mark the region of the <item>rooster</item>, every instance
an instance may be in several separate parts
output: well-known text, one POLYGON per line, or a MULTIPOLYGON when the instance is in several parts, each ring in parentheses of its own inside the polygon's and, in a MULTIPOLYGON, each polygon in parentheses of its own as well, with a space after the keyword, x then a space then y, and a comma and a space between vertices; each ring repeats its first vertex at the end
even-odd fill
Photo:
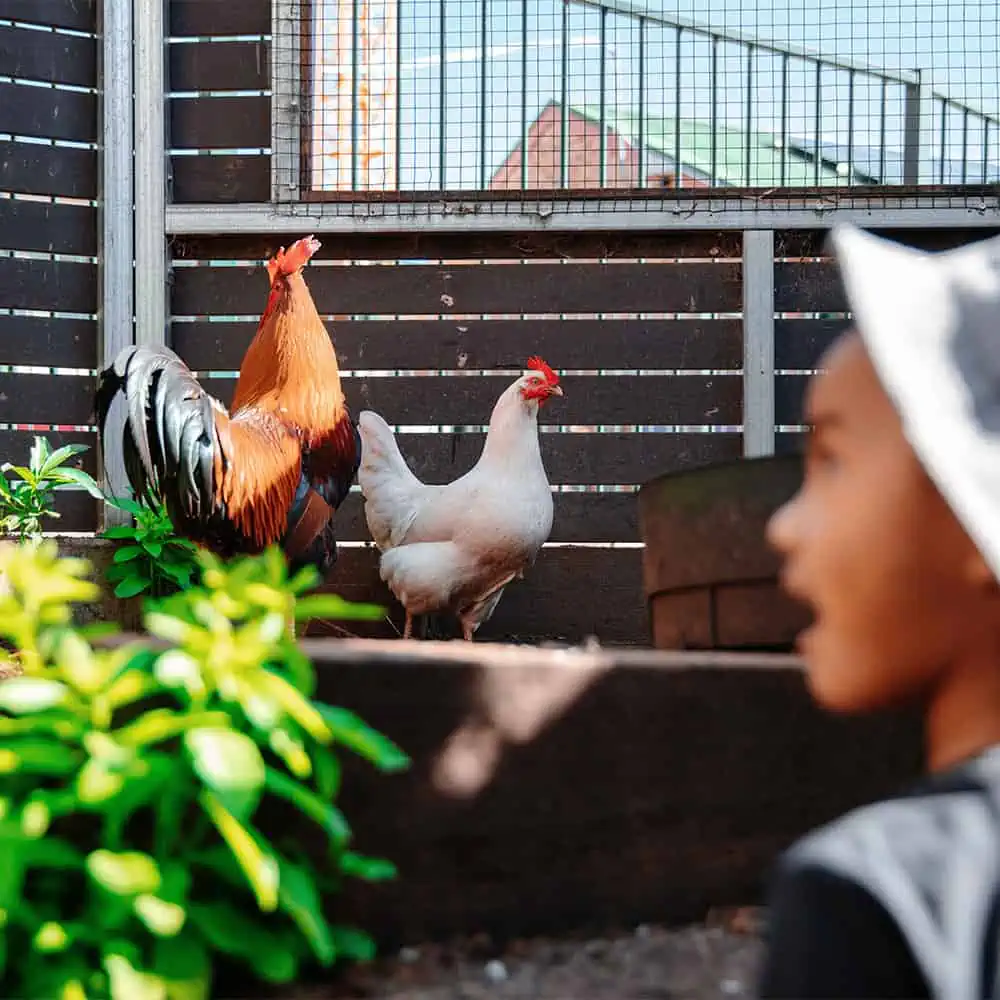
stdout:
POLYGON ((230 411, 204 389, 181 359, 167 347, 127 347, 99 375, 95 409, 103 446, 109 408, 119 391, 125 398, 124 458, 127 474, 137 499, 151 504, 162 498, 177 532, 224 557, 256 553, 277 542, 295 569, 311 563, 326 577, 338 557, 333 520, 357 473, 361 442, 344 398, 336 353, 301 273, 321 244, 311 236, 280 250, 267 264, 270 293, 255 336, 244 356, 230 411))
POLYGON ((364 499, 367 524, 380 551, 380 576, 403 606, 406 616, 403 638, 411 638, 414 617, 448 612, 458 618, 466 641, 492 615, 506 586, 532 564, 550 533, 553 519, 553 500, 540 453, 537 422, 539 410, 551 397, 563 395, 557 374, 540 358, 528 360, 526 372, 505 390, 493 408, 484 449, 476 465, 464 476, 446 485, 425 485, 407 467, 389 425, 374 411, 362 411, 359 416, 362 455, 358 478, 364 499))

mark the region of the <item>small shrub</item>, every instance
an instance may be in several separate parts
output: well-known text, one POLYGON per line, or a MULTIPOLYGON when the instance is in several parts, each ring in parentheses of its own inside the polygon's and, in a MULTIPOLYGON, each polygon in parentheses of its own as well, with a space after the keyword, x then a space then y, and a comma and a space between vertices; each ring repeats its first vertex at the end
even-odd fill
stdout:
POLYGON ((177 534, 165 506, 160 502, 154 509, 130 499, 114 498, 108 502, 134 516, 134 524, 115 526, 104 531, 101 537, 117 541, 112 563, 105 570, 105 578, 118 598, 130 598, 145 594, 151 597, 161 597, 196 582, 200 569, 197 558, 198 546, 177 534))
POLYGON ((204 1000, 210 993, 213 970, 222 956, 242 963, 264 982, 290 983, 305 960, 329 965, 341 957, 370 958, 374 944, 361 930, 328 924, 322 899, 348 876, 374 880, 394 877, 392 863, 352 851, 348 821, 335 805, 342 770, 336 747, 362 755, 383 772, 397 771, 410 763, 402 750, 349 711, 315 700, 315 670, 290 637, 286 623, 319 615, 342 618, 379 617, 383 610, 323 595, 297 596, 317 582, 309 569, 288 580, 285 560, 277 549, 226 564, 201 552, 201 583, 149 605, 145 625, 167 648, 140 639, 111 649, 92 647, 87 630, 72 627, 70 603, 93 601, 98 593, 85 560, 58 558, 54 541, 30 546, 0 545, 0 568, 8 583, 0 599, 0 633, 17 647, 24 674, 0 684, 0 995, 38 1000, 204 1000), (289 818, 293 811, 316 829, 326 860, 307 853, 289 818), (277 805, 281 822, 270 840, 262 830, 262 805, 277 805))
POLYGON ((58 519, 60 515, 54 508, 56 491, 82 488, 99 500, 104 495, 93 478, 82 469, 66 464, 73 458, 87 451, 89 447, 79 444, 68 444, 53 451, 47 439, 36 435, 31 448, 27 466, 18 466, 6 461, 0 468, 0 525, 4 534, 12 535, 22 541, 37 538, 42 534, 42 518, 58 519), (8 473, 13 473, 14 478, 8 478, 8 473))

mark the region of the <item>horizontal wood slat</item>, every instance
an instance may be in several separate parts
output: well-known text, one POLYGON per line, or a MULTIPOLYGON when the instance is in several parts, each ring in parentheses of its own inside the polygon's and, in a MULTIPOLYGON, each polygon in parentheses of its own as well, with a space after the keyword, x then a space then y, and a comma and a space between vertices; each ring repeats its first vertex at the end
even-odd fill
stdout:
POLYGON ((837 266, 832 260, 814 262, 778 262, 775 266, 775 311, 780 312, 848 312, 848 304, 837 266))
MULTIPOLYGON (((550 542, 639 542, 637 494, 633 493, 554 493, 553 498, 555 510, 550 542)), ((336 530, 337 538, 343 541, 372 541, 365 519, 363 501, 359 492, 354 492, 337 513, 336 530)))
POLYGON ((803 375, 785 375, 776 377, 775 394, 775 419, 777 424, 796 424, 802 422, 803 418, 802 408, 804 395, 809 381, 809 376, 803 375))
MULTIPOLYGON (((543 413, 543 422, 566 424, 733 424, 741 422, 742 380, 741 375, 693 376, 568 376, 562 379, 566 396, 548 403, 543 413)), ((352 410, 375 409, 391 424, 486 424, 498 397, 514 378, 488 376, 442 377, 399 376, 382 378, 343 378, 344 390, 352 410)), ((207 390, 228 406, 236 379, 213 378, 202 381, 207 390)))
POLYGON ((16 193, 78 198, 95 198, 97 193, 97 151, 93 150, 8 142, 0 142, 0 190, 16 193))
POLYGON ((97 208, 84 205, 46 203, 11 199, 0 199, 0 243, 6 249, 92 256, 97 255, 97 208))
POLYGON ((271 28, 269 0, 186 0, 168 0, 168 15, 169 33, 174 36, 260 34, 268 34, 271 28))
POLYGON ((30 309, 82 313, 95 313, 97 308, 97 269, 95 264, 11 258, 0 258, 0 308, 30 309))
POLYGON ((87 446, 88 450, 73 458, 71 464, 81 467, 91 475, 97 477, 97 434, 85 432, 37 431, 22 431, 0 430, 0 463, 8 461, 16 465, 27 465, 31 447, 36 436, 45 437, 53 450, 68 444, 82 444, 87 446))
POLYGON ((95 141, 97 130, 97 98, 94 94, 27 86, 0 82, 0 106, 3 110, 3 130, 10 134, 35 136, 54 139, 91 142, 95 141))
POLYGON ((270 146, 270 97, 226 97, 222 98, 173 99, 169 101, 170 135, 170 148, 238 148, 270 146))
POLYGON ((0 319, 0 365, 35 365, 40 366, 94 368, 97 360, 98 339, 96 322, 92 320, 58 319, 20 316, 5 316, 0 319))
MULTIPOLYGON (((326 325, 336 347, 341 366, 348 369, 441 368, 489 368, 509 364, 523 364, 530 355, 537 353, 558 369, 659 369, 738 369, 742 367, 742 332, 739 320, 553 320, 531 321, 487 320, 455 321, 327 321, 326 325)), ((171 344, 192 368, 201 371, 237 371, 257 328, 257 323, 176 322, 171 327, 171 344)))
POLYGON ((802 453, 805 447, 808 432, 805 431, 801 432, 780 432, 775 435, 775 450, 776 454, 781 455, 795 453, 802 453))
POLYGON ((84 491, 76 490, 71 491, 67 490, 56 493, 54 507, 60 518, 48 518, 43 520, 43 530, 51 532, 96 532, 100 525, 100 503, 84 491))
POLYGON ((91 420, 94 407, 95 379, 91 376, 64 376, 49 374, 0 373, 0 423, 61 424, 86 424, 91 420))
POLYGON ((264 42, 237 41, 233 42, 206 42, 175 44, 169 46, 169 80, 171 91, 236 90, 270 89, 268 56, 270 45, 264 42))
MULTIPOLYGON (((525 579, 508 586, 491 620, 477 632, 477 640, 564 640, 576 643, 594 634, 605 643, 649 644, 648 627, 641 585, 641 551, 580 548, 543 549, 535 565, 526 571, 525 579)), ((336 622, 355 634, 391 637, 402 632, 403 613, 377 575, 378 552, 373 549, 342 549, 331 580, 325 588, 353 600, 373 601, 387 608, 395 628, 386 623, 336 622)), ((315 623, 309 634, 337 634, 329 625, 315 623)))
POLYGON ((849 323, 844 320, 785 319, 775 321, 775 367, 779 369, 807 369, 817 367, 823 354, 848 327, 849 323))
POLYGON ((93 32, 97 31, 97 10, 98 0, 0 0, 0 18, 82 31, 93 32))
MULTIPOLYGON (((657 232, 602 231, 508 233, 498 232, 444 233, 430 231, 392 234, 340 233, 327 235, 315 259, 366 260, 450 259, 571 260, 653 258, 686 260, 692 258, 727 259, 741 257, 741 233, 731 231, 673 230, 657 232)), ((205 259, 265 260, 280 246, 286 246, 310 232, 307 227, 280 235, 219 236, 179 238, 174 240, 171 247, 175 258, 205 259)))
POLYGON ((0 75, 33 80, 92 87, 97 86, 97 44, 95 39, 71 35, 0 25, 0 75))
MULTIPOLYGON (((377 314, 566 313, 740 311, 741 303, 740 265, 731 263, 635 264, 536 264, 525 265, 399 266, 309 267, 306 280, 321 313, 377 314)), ((244 314, 252 303, 264 304, 267 286, 265 272, 260 267, 174 268, 173 313, 179 315, 244 314)))
POLYGON ((268 201, 270 194, 270 156, 265 154, 257 155, 172 156, 170 162, 172 202, 177 203, 247 203, 268 201))
MULTIPOLYGON (((983 228, 885 229, 872 231, 881 236, 915 248, 932 251, 949 249, 987 238, 1000 233, 1000 226, 983 228)), ((800 230, 780 231, 775 234, 775 254, 777 258, 788 257, 828 257, 831 253, 828 229, 816 230, 800 230)))

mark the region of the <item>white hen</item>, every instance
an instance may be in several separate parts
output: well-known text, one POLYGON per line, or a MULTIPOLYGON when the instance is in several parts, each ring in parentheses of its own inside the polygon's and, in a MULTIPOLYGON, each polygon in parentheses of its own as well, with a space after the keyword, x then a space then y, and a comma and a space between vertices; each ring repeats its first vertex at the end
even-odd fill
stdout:
POLYGON ((362 454, 358 475, 369 530, 382 553, 379 573, 406 612, 404 639, 412 635, 413 616, 446 611, 459 618, 465 640, 470 640, 477 628, 492 615, 506 585, 531 565, 552 530, 553 500, 540 453, 537 421, 539 409, 551 396, 563 396, 556 373, 542 359, 530 358, 526 372, 500 396, 492 412, 485 445, 477 464, 465 475, 444 486, 423 484, 405 464, 390 426, 373 410, 359 413, 362 454))

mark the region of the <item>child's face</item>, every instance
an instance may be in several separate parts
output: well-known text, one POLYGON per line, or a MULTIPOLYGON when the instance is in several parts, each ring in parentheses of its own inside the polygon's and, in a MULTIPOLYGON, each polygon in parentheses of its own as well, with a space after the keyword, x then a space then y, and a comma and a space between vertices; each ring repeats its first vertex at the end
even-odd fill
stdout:
POLYGON ((858 335, 852 331, 833 345, 823 363, 827 372, 812 379, 806 399, 806 421, 814 426, 807 447, 804 482, 798 494, 774 515, 768 529, 769 540, 786 557, 781 581, 789 592, 812 608, 815 623, 800 636, 800 650, 806 661, 811 689, 819 702, 836 711, 861 711, 898 703, 930 693, 945 667, 959 657, 972 620, 982 611, 984 566, 974 547, 923 470, 904 437, 901 422, 880 383, 858 335))

